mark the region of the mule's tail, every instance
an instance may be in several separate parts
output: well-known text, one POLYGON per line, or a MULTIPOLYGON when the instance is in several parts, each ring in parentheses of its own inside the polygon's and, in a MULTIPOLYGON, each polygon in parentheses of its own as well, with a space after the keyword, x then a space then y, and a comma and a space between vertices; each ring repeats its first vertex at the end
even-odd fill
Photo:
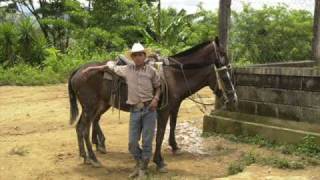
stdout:
POLYGON ((70 109, 70 123, 71 125, 75 122, 79 112, 77 104, 77 99, 75 91, 74 91, 72 86, 71 84, 71 80, 74 75, 77 71, 76 69, 70 76, 68 82, 68 91, 69 95, 70 109))

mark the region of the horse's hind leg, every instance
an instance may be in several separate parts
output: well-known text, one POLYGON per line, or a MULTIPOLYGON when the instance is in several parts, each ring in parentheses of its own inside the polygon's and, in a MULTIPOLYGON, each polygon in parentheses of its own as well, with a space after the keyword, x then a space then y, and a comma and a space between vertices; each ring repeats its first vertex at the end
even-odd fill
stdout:
POLYGON ((110 108, 110 107, 108 104, 101 112, 101 116, 100 114, 93 122, 92 137, 92 143, 96 145, 96 148, 98 152, 105 154, 107 152, 106 150, 105 141, 105 137, 99 124, 100 119, 102 114, 110 108))
POLYGON ((85 117, 83 123, 84 121, 84 128, 82 132, 83 132, 84 139, 87 149, 88 154, 87 161, 95 167, 100 167, 101 165, 99 161, 97 159, 93 151, 89 136, 91 124, 91 120, 97 118, 96 113, 85 113, 85 117))
POLYGON ((105 154, 106 152, 105 142, 105 138, 103 133, 100 127, 99 123, 100 117, 94 120, 92 126, 93 124, 92 131, 92 144, 95 144, 96 146, 96 150, 101 153, 105 154))
POLYGON ((101 153, 106 154, 107 152, 105 144, 105 139, 107 138, 105 138, 103 133, 99 124, 100 117, 96 119, 95 119, 92 124, 92 143, 96 145, 96 147, 97 151, 101 153))
POLYGON ((85 162, 87 157, 86 154, 84 144, 83 133, 82 133, 84 129, 83 122, 82 124, 83 120, 82 121, 83 117, 83 113, 82 113, 76 126, 77 139, 78 139, 79 152, 80 156, 84 158, 84 160, 85 162))

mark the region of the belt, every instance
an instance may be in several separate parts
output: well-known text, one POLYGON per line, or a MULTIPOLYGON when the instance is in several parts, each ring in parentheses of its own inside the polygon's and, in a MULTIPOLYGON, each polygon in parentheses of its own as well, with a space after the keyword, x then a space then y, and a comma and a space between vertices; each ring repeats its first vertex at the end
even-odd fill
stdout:
POLYGON ((136 104, 132 105, 133 110, 141 110, 145 107, 149 106, 151 102, 152 101, 148 101, 144 102, 140 102, 136 104))

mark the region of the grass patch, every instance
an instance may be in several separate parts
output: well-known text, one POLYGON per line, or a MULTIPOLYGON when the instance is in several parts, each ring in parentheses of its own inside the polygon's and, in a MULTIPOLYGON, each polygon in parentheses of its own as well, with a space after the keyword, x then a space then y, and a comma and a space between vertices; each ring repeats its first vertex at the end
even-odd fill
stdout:
POLYGON ((291 161, 285 158, 281 158, 274 156, 270 157, 266 157, 262 158, 259 159, 259 164, 263 165, 267 165, 273 167, 281 169, 302 169, 304 168, 304 164, 300 162, 295 161, 291 161))
POLYGON ((228 173, 229 175, 233 175, 242 172, 245 168, 245 167, 255 163, 260 165, 269 166, 276 168, 283 169, 302 169, 306 166, 301 162, 294 161, 276 156, 272 156, 264 157, 258 154, 257 154, 250 152, 241 157, 240 159, 236 161, 231 163, 228 168, 228 173))
POLYGON ((250 152, 251 153, 246 154, 237 161, 231 163, 228 168, 228 173, 229 175, 233 175, 241 172, 245 169, 245 167, 257 162, 257 160, 256 155, 250 152))
POLYGON ((232 163, 231 163, 228 168, 228 175, 232 175, 237 174, 241 172, 243 172, 243 171, 245 167, 243 164, 236 162, 232 163))
POLYGON ((207 133, 207 132, 202 134, 202 137, 207 138, 211 136, 215 136, 222 137, 236 143, 242 143, 258 145, 260 147, 265 147, 277 150, 284 154, 291 154, 301 156, 306 156, 312 158, 314 158, 320 160, 320 146, 316 143, 315 138, 314 136, 310 135, 307 136, 303 138, 303 139, 300 143, 296 144, 284 144, 276 143, 272 141, 270 141, 258 135, 254 136, 237 136, 230 134, 223 134, 211 133, 213 132, 207 133))

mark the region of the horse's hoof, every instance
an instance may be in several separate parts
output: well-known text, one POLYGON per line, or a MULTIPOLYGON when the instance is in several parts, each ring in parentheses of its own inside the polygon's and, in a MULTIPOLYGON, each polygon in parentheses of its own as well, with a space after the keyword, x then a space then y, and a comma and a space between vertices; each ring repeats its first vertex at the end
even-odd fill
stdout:
POLYGON ((93 167, 98 168, 102 167, 102 165, 99 161, 95 161, 89 158, 88 158, 84 160, 84 164, 92 165, 93 167))
POLYGON ((175 155, 181 155, 182 153, 181 149, 180 148, 176 148, 178 149, 172 150, 172 154, 175 155))
POLYGON ((98 168, 102 167, 102 164, 98 161, 94 161, 92 159, 90 163, 93 167, 98 168))
POLYGON ((101 168, 102 166, 103 165, 99 162, 92 162, 91 165, 96 168, 101 168))
POLYGON ((97 146, 97 151, 103 154, 106 154, 107 152, 105 147, 97 146))
POLYGON ((168 170, 165 165, 164 166, 158 167, 157 168, 157 172, 162 173, 168 173, 168 170))
POLYGON ((91 163, 89 159, 88 158, 84 158, 84 164, 86 165, 90 165, 91 163))

